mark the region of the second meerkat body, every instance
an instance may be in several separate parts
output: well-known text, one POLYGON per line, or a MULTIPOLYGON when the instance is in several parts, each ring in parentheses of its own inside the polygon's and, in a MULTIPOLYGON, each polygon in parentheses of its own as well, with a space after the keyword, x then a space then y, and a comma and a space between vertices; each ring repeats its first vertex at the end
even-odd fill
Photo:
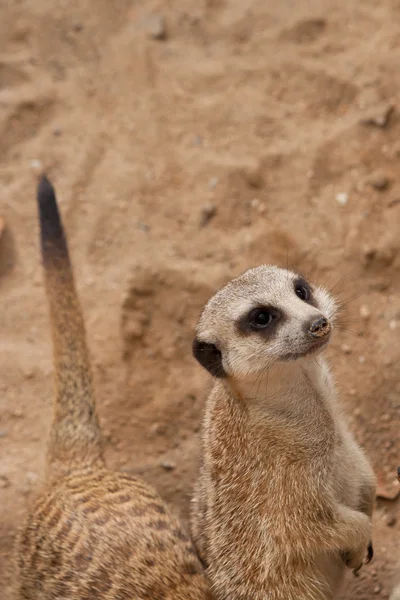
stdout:
POLYGON ((218 292, 206 305, 199 323, 193 348, 196 358, 217 379, 207 401, 204 423, 202 467, 193 504, 192 533, 218 600, 325 600, 335 598, 346 566, 358 569, 367 553, 371 557, 371 517, 375 492, 375 479, 369 463, 347 429, 336 402, 335 387, 327 364, 322 356, 314 356, 328 341, 336 311, 332 298, 320 288, 312 287, 293 272, 264 266, 250 270, 218 292))
POLYGON ((66 242, 53 189, 48 180, 44 177, 39 184, 38 197, 41 230, 42 252, 51 315, 56 389, 47 463, 48 473, 44 488, 31 509, 17 544, 18 576, 16 586, 19 600, 210 600, 211 596, 202 567, 190 540, 175 517, 154 489, 136 478, 107 469, 102 455, 101 433, 96 413, 90 366, 85 337, 85 329, 75 285, 66 242))

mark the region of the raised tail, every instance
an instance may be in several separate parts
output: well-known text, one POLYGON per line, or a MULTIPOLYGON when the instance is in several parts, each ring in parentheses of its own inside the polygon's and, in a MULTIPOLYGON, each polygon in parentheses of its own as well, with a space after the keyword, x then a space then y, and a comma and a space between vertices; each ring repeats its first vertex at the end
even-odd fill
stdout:
POLYGON ((41 248, 45 275, 46 288, 50 309, 52 332, 55 387, 53 418, 48 449, 48 464, 49 474, 56 472, 66 472, 86 466, 93 466, 102 461, 102 442, 98 419, 96 414, 90 362, 86 340, 84 321, 78 297, 76 292, 72 267, 54 190, 49 180, 44 175, 39 182, 37 195, 40 223, 41 248))

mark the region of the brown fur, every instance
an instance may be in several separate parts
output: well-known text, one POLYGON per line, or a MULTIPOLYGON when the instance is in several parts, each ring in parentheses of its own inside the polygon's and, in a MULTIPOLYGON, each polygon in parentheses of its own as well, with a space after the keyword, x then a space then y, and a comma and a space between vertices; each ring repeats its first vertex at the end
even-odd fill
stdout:
POLYGON ((41 227, 42 250, 51 315, 56 389, 48 453, 48 471, 46 485, 31 510, 19 537, 17 548, 18 578, 18 591, 20 600, 206 600, 211 598, 202 567, 190 540, 176 519, 154 489, 137 479, 107 469, 103 460, 101 434, 96 413, 83 319, 75 289, 71 265, 53 190, 47 179, 43 178, 39 185, 38 196, 41 227))
MULTIPOLYGON (((400 562, 397 566, 396 571, 396 576, 394 586, 390 596, 390 600, 400 600, 400 562)), ((398 467, 397 472, 397 477, 400 484, 400 467, 398 467)))
POLYGON ((193 504, 192 533, 218 600, 326 600, 336 597, 346 565, 358 570, 366 554, 370 538, 375 482, 371 467, 344 424, 335 396, 335 390, 327 364, 321 356, 316 359, 311 352, 323 336, 329 336, 336 310, 333 300, 327 293, 316 287, 310 288, 306 302, 295 295, 296 281, 305 282, 294 273, 271 267, 259 267, 248 272, 226 286, 210 300, 201 317, 194 346, 195 356, 218 378, 207 401, 204 424, 202 467, 193 504), (262 306, 272 315, 271 324, 260 329, 254 326, 252 314, 262 306), (323 332, 311 328, 322 315, 326 318, 323 332))

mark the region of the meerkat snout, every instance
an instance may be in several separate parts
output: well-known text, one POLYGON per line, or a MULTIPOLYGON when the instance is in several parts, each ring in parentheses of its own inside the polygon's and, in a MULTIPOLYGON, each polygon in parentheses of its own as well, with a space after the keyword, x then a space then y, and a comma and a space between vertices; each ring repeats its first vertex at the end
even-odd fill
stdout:
POLYGON ((291 271, 269 266, 261 266, 250 270, 228 284, 213 297, 206 306, 201 317, 193 347, 194 356, 214 377, 223 378, 227 376, 240 377, 265 370, 277 362, 285 362, 299 359, 321 350, 329 341, 337 306, 331 296, 321 288, 312 286, 302 277, 291 271))
POLYGON ((320 317, 316 319, 312 319, 310 323, 306 326, 307 328, 307 333, 311 338, 315 338, 319 339, 324 337, 330 334, 331 330, 331 326, 328 320, 324 317, 320 317))

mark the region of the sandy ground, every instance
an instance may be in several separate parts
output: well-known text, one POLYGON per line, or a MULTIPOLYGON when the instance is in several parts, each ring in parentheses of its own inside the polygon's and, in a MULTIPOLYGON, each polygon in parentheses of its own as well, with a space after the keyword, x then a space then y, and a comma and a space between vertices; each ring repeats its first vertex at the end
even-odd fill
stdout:
MULTIPOLYGON (((142 2, 95 0, 3 0, 0 9, 0 179, 1 183, 0 294, 1 365, 0 398, 0 587, 2 600, 12 598, 11 550, 16 528, 43 476, 45 446, 51 407, 52 369, 47 307, 38 250, 34 171, 40 160, 56 184, 69 238, 95 366, 99 410, 108 441, 108 460, 112 466, 146 477, 185 519, 197 466, 199 427, 209 380, 191 356, 192 329, 203 304, 219 285, 248 267, 265 261, 298 267, 312 279, 327 284, 347 305, 330 354, 350 426, 373 460, 380 482, 380 494, 393 498, 399 489, 393 481, 399 460, 400 381, 399 369, 400 287, 400 108, 398 101, 400 78, 400 2, 396 0, 322 0, 267 2, 260 0, 171 0, 142 2)), ((399 499, 378 499, 375 521, 375 558, 356 581, 351 576, 344 599, 388 598, 395 561, 400 558, 399 499)))

